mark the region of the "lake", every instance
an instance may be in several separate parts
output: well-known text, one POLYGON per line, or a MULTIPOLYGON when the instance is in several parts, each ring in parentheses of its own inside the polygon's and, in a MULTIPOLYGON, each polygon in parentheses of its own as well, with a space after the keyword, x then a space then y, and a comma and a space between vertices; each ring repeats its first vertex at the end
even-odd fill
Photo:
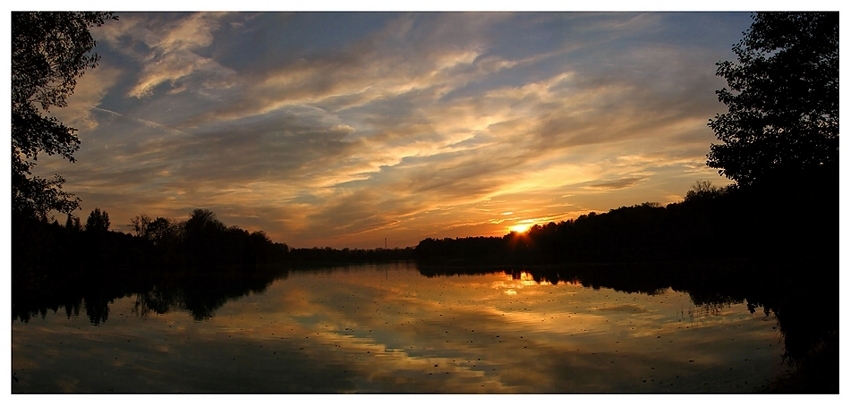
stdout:
POLYGON ((181 289, 160 285, 144 292, 122 292, 96 299, 94 295, 30 310, 34 316, 15 316, 12 327, 12 393, 580 393, 749 393, 789 371, 783 361, 784 341, 775 314, 743 299, 694 300, 693 293, 664 287, 638 293, 570 280, 548 278, 526 271, 431 271, 411 262, 283 271, 241 289, 233 280, 181 289), (204 292, 223 291, 209 298, 204 292))

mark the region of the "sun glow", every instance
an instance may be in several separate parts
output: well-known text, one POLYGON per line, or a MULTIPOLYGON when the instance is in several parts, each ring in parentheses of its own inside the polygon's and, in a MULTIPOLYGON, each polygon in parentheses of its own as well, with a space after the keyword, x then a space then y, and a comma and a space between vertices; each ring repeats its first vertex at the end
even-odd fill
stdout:
POLYGON ((520 233, 524 233, 533 225, 529 224, 520 224, 509 227, 509 230, 515 232, 520 233))

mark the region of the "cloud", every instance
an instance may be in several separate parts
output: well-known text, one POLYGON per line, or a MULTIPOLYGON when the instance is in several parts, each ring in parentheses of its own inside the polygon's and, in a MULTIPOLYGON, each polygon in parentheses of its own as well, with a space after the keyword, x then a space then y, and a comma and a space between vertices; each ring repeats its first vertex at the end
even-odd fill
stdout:
POLYGON ((616 190, 631 187, 646 178, 625 178, 612 181, 603 182, 589 185, 588 187, 599 189, 612 190, 616 190))
POLYGON ((137 214, 184 216, 194 207, 214 209, 225 223, 266 230, 273 239, 296 245, 374 246, 386 236, 410 245, 427 236, 500 235, 507 230, 491 213, 516 212, 516 220, 558 218, 680 194, 695 180, 713 175, 703 164, 712 135, 705 123, 716 111, 714 63, 728 51, 728 43, 716 45, 706 37, 731 14, 520 13, 340 14, 128 13, 94 31, 103 65, 82 78, 66 115, 80 122, 83 143, 74 166, 45 159, 37 169, 61 173, 69 180, 65 188, 82 196, 84 208, 111 205, 110 213, 129 218, 137 214))
POLYGON ((170 83, 172 88, 167 91, 183 88, 179 81, 193 76, 204 87, 226 87, 230 85, 226 78, 232 77, 234 72, 224 67, 211 58, 202 55, 198 52, 212 45, 214 37, 213 33, 221 26, 220 19, 226 17, 227 13, 196 13, 192 14, 170 14, 161 20, 150 14, 131 14, 120 16, 118 22, 105 25, 100 35, 109 46, 130 57, 142 66, 138 72, 135 84, 128 90, 127 95, 138 98, 150 96, 160 84, 170 83))
POLYGON ((98 126, 98 122, 92 115, 91 110, 100 105, 103 98, 116 83, 121 75, 121 71, 107 63, 102 62, 98 67, 85 73, 77 82, 74 93, 68 98, 66 107, 52 110, 53 115, 65 124, 82 132, 90 131, 98 126))

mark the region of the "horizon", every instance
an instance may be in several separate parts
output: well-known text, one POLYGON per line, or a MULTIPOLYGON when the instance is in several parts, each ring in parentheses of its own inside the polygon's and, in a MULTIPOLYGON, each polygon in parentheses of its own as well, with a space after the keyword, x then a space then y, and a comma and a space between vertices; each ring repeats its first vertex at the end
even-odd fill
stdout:
POLYGON ((711 142, 717 142, 707 120, 726 110, 715 94, 726 82, 715 75, 716 62, 736 59, 731 49, 751 23, 749 12, 455 13, 115 13, 120 19, 91 30, 101 61, 80 79, 67 107, 50 111, 67 125, 78 129, 81 146, 72 163, 44 155, 33 173, 45 177, 57 172, 67 180, 64 189, 81 197, 81 209, 74 214, 84 220, 95 207, 109 213, 113 230, 129 232, 130 219, 139 214, 183 220, 196 208, 211 209, 225 225, 265 231, 272 240, 298 248, 323 247, 372 249, 415 246, 421 239, 506 235, 515 227, 564 221, 591 212, 649 202, 664 205, 681 200, 696 180, 708 180, 720 187, 732 183, 704 164, 711 142))

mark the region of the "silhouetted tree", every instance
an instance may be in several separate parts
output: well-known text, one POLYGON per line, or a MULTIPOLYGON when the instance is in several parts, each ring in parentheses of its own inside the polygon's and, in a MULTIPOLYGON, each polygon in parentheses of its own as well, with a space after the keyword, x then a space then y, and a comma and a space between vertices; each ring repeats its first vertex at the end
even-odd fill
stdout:
POLYGON ((768 176, 778 176, 826 166, 837 170, 839 125, 839 45, 839 13, 799 13, 771 12, 754 14, 752 26, 744 33, 744 38, 731 49, 739 57, 736 63, 728 61, 718 63, 717 75, 725 78, 729 87, 717 91, 718 99, 728 106, 728 112, 717 116, 708 123, 722 144, 712 144, 707 163, 709 167, 720 169, 719 173, 746 187, 768 176))
POLYGON ((156 245, 165 242, 175 244, 182 240, 184 227, 180 224, 173 223, 167 219, 162 217, 158 217, 148 224, 145 233, 148 239, 152 241, 156 245))
POLYGON ((44 115, 53 107, 66 107, 66 98, 73 93, 77 78, 82 76, 86 69, 96 67, 100 56, 90 52, 96 44, 89 32, 89 28, 102 25, 106 19, 114 18, 111 13, 89 12, 74 13, 64 12, 13 12, 12 17, 12 208, 14 215, 31 218, 46 217, 51 210, 68 213, 79 207, 79 200, 69 193, 62 191, 63 178, 57 175, 50 179, 35 177, 30 174, 40 152, 60 156, 73 162, 73 153, 80 147, 75 129, 66 126, 54 117, 44 115))
POLYGON ((186 251, 193 262, 200 264, 206 264, 221 263, 221 260, 225 253, 222 249, 225 248, 222 243, 227 228, 223 223, 217 220, 215 215, 212 211, 204 209, 194 209, 189 219, 185 222, 184 229, 186 251))
POLYGON ((726 190, 714 186, 709 180, 698 180, 686 194, 685 199, 686 202, 690 202, 695 200, 702 199, 713 198, 722 195, 726 190))
POLYGON ((104 232, 108 231, 110 224, 109 216, 105 211, 101 211, 99 208, 95 208, 91 213, 86 222, 86 228, 85 228, 87 232, 104 232))
POLYGON ((187 238, 197 238, 217 232, 223 232, 226 228, 224 224, 217 220, 215 215, 212 211, 204 209, 194 209, 188 221, 187 221, 185 225, 186 234, 187 238))
POLYGON ((79 227, 80 223, 78 218, 69 213, 68 212, 65 227, 65 228, 72 231, 80 231, 79 227))
POLYGON ((151 222, 151 218, 144 214, 141 214, 131 219, 131 224, 133 231, 134 236, 145 238, 148 239, 148 232, 151 222))

